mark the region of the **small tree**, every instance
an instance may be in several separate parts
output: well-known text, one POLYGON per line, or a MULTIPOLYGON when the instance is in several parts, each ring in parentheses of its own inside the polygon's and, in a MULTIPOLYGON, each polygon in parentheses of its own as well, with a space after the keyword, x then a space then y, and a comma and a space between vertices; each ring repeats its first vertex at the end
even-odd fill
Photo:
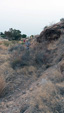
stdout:
POLYGON ((28 35, 24 34, 20 36, 23 38, 26 38, 27 36, 28 35))
POLYGON ((21 38, 21 31, 19 30, 14 29, 10 28, 9 31, 5 31, 5 35, 8 40, 20 40, 21 38))
POLYGON ((2 32, 0 32, 0 36, 3 38, 5 38, 5 34, 2 32))

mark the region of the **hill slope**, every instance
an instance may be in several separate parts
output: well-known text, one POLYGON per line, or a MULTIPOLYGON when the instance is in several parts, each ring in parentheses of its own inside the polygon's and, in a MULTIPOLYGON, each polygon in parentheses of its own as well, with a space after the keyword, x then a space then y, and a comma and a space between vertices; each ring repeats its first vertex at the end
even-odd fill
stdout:
POLYGON ((64 23, 60 23, 60 22, 56 24, 48 27, 43 30, 39 36, 33 39, 31 39, 31 43, 30 50, 26 50, 25 46, 22 45, 17 43, 13 45, 8 42, 10 46, 6 46, 3 41, 0 45, 0 73, 3 78, 5 78, 6 84, 6 85, 2 93, 1 92, 0 107, 0 112, 7 113, 64 113, 64 23))

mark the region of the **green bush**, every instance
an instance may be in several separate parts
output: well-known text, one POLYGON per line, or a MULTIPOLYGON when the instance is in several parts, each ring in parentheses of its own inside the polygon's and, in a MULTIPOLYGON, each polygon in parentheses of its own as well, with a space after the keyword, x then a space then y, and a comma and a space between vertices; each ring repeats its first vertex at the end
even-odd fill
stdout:
POLYGON ((10 28, 9 31, 5 31, 5 35, 8 40, 20 40, 21 38, 21 31, 19 30, 14 29, 10 28))

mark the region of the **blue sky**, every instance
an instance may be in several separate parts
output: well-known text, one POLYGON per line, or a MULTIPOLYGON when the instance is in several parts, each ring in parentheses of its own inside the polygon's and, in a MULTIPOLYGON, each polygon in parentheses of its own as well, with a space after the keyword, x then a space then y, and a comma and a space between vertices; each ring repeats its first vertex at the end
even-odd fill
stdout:
POLYGON ((54 1, 50 0, 0 0, 0 33, 1 31, 4 32, 5 30, 9 30, 9 28, 13 28, 18 29, 22 32, 22 34, 24 33, 28 35, 28 36, 31 35, 36 35, 40 33, 46 25, 49 25, 57 22, 61 20, 60 19, 64 17, 64 0, 52 0, 54 1))

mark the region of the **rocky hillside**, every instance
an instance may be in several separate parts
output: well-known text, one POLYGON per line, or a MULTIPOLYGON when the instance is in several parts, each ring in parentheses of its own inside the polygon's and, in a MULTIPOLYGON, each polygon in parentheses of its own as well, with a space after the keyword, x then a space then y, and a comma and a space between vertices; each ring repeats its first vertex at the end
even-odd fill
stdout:
POLYGON ((45 28, 44 29, 40 34, 38 37, 35 37, 29 41, 31 42, 30 48, 28 51, 25 46, 26 45, 22 45, 17 42, 13 43, 9 41, 0 41, 0 113, 64 113, 64 24, 63 22, 59 22, 59 23, 53 25, 45 28))

